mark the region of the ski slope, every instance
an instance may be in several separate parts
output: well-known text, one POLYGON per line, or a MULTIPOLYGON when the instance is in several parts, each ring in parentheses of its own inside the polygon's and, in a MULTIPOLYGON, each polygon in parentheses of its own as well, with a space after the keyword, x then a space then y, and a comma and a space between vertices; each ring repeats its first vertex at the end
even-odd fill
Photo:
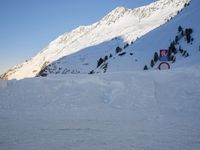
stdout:
POLYGON ((159 150, 163 149, 168 150, 195 150, 200 149, 200 70, 195 68, 161 71, 138 71, 132 72, 110 73, 99 75, 84 75, 52 76, 45 78, 38 78, 26 79, 18 81, 15 80, 7 81, 0 80, 0 150, 53 150, 57 149, 62 150, 120 150, 124 149, 149 150, 159 150))

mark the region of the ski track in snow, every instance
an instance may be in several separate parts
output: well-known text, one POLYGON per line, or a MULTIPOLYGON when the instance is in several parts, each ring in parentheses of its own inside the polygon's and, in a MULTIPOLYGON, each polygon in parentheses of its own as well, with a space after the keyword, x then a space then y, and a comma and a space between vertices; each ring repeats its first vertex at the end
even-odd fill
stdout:
POLYGON ((183 70, 157 71, 139 72, 110 73, 103 75, 79 75, 57 76, 51 76, 47 78, 39 78, 27 79, 18 81, 14 80, 8 81, 0 81, 0 150, 53 150, 57 149, 62 150, 100 150, 104 149, 111 150, 130 150, 134 149, 139 150, 195 150, 200 149, 200 71, 193 69, 185 69, 183 70))

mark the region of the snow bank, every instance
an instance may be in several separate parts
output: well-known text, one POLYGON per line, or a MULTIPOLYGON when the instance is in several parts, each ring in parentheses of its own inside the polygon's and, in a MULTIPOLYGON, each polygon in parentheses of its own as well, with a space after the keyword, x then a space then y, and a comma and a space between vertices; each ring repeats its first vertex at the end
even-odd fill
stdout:
POLYGON ((0 88, 6 88, 7 86, 7 81, 1 80, 0 81, 0 88))
POLYGON ((106 149, 110 150, 133 149, 141 150, 148 149, 161 150, 159 149, 174 150, 193 150, 200 149, 200 131, 200 71, 193 69, 179 69, 167 71, 158 71, 113 73, 102 75, 80 75, 58 76, 52 76, 45 78, 26 79, 12 83, 12 81, 0 81, 0 150, 7 150, 13 149, 20 150, 31 150, 35 149, 50 150, 58 149, 61 150, 69 149, 76 150, 99 150, 106 149), (1 86, 6 83, 10 86, 1 86))

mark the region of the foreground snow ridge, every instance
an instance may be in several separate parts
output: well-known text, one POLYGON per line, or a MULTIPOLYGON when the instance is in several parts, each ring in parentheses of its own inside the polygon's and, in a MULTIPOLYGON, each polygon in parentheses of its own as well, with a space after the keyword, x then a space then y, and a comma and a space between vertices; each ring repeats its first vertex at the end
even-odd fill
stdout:
POLYGON ((40 150, 53 150, 57 149, 62 150, 122 150, 122 149, 151 150, 196 150, 200 149, 200 90, 200 73, 199 68, 192 68, 188 69, 165 71, 132 72, 116 73, 100 75, 81 75, 55 76, 44 78, 39 78, 27 79, 18 81, 14 80, 10 81, 0 81, 0 150, 31 150, 35 149, 40 150))
MULTIPOLYGON (((40 71, 43 68, 49 64, 63 57, 80 51, 88 47, 91 47, 105 42, 110 41, 114 38, 119 37, 122 39, 122 42, 134 42, 138 38, 144 35, 150 31, 160 26, 168 21, 177 14, 177 12, 184 8, 185 3, 189 3, 190 0, 159 0, 149 5, 138 8, 132 9, 127 9, 123 7, 118 7, 106 16, 101 20, 89 26, 82 26, 76 29, 71 32, 63 34, 53 41, 50 44, 34 57, 28 61, 14 67, 4 74, 3 77, 5 79, 21 79, 29 77, 35 77, 40 71)), ((105 49, 113 49, 120 44, 117 40, 113 46, 112 42, 108 42, 107 46, 102 47, 105 49)), ((96 58, 102 55, 99 51, 103 49, 101 47, 97 52, 96 47, 92 50, 96 52, 96 58)))

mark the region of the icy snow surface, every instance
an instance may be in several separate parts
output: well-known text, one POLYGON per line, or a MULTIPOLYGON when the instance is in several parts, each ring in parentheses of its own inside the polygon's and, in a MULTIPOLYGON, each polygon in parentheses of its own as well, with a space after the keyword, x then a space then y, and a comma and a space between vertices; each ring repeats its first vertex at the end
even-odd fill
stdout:
POLYGON ((200 149, 200 70, 195 66, 189 69, 181 69, 162 71, 141 71, 117 73, 109 73, 102 75, 82 75, 52 76, 45 78, 40 78, 26 79, 18 81, 14 80, 8 81, 0 81, 0 150, 196 150, 200 149))

